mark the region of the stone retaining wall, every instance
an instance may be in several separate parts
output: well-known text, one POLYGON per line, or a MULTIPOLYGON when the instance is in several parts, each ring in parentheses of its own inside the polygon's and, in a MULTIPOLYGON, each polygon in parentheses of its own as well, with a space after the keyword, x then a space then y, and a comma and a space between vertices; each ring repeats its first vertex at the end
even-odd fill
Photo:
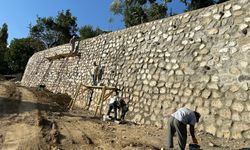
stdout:
MULTIPOLYGON (((201 113, 202 117, 197 129, 206 131, 218 137, 233 138, 237 139, 242 138, 250 139, 250 96, 249 92, 250 74, 250 34, 249 30, 250 20, 250 0, 234 0, 229 2, 190 12, 144 24, 82 41, 80 41, 79 48, 79 55, 66 55, 70 53, 70 46, 67 44, 36 53, 30 59, 28 63, 21 83, 26 86, 36 86, 39 84, 45 84, 49 90, 56 92, 67 93, 73 96, 80 82, 87 84, 91 84, 91 78, 89 74, 94 61, 99 62, 105 66, 105 69, 103 81, 104 85, 117 87, 123 91, 123 96, 130 106, 130 111, 127 118, 142 124, 149 124, 165 127, 167 120, 166 116, 172 113, 174 109, 182 107, 188 107, 201 113), (52 57, 58 55, 62 57, 52 57)), ((80 94, 77 98, 77 105, 83 107, 85 104, 86 95, 80 94)), ((96 98, 91 108, 95 110, 96 98)), ((99 96, 96 92, 95 97, 99 96)))

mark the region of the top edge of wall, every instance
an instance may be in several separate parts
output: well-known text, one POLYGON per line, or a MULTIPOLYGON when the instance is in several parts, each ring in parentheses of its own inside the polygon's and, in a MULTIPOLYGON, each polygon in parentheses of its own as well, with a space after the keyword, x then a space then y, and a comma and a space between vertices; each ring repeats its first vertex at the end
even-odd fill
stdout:
MULTIPOLYGON (((218 7, 224 5, 230 4, 239 1, 237 0, 230 0, 219 4, 215 4, 207 7, 198 9, 191 11, 186 12, 172 16, 171 16, 164 18, 141 24, 130 27, 115 31, 108 33, 103 34, 90 38, 82 40, 79 41, 85 43, 87 43, 86 42, 105 37, 109 37, 110 35, 121 34, 127 31, 133 30, 136 29, 140 29, 146 26, 151 25, 155 25, 159 23, 166 22, 171 20, 175 20, 173 19, 190 14, 192 14, 201 11, 207 10, 218 7)), ((60 45, 50 48, 34 53, 37 54, 43 53, 47 51, 52 51, 56 49, 58 49, 64 46, 69 46, 69 43, 65 43, 67 44, 60 45)))

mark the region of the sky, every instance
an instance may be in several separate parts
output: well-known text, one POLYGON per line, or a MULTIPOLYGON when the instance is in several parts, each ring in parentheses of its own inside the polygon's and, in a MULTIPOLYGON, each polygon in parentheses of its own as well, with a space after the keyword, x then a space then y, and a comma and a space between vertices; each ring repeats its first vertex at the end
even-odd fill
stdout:
MULTIPOLYGON (((114 16, 109 10, 109 6, 113 0, 0 0, 0 26, 1 28, 3 23, 7 23, 8 27, 8 35, 9 33, 8 44, 14 38, 26 38, 29 34, 29 24, 35 25, 36 23, 37 16, 42 17, 50 17, 48 16, 56 17, 59 11, 70 9, 73 16, 77 17, 77 23, 79 28, 85 25, 91 25, 95 28, 98 27, 103 30, 110 30, 114 31, 119 30, 124 28, 124 24, 122 20, 122 16, 114 16), (108 23, 108 18, 112 17, 114 21, 112 24, 108 23)), ((168 4, 168 7, 172 9, 173 12, 180 13, 184 10, 185 6, 178 1, 180 0, 173 0, 172 4, 168 4)))

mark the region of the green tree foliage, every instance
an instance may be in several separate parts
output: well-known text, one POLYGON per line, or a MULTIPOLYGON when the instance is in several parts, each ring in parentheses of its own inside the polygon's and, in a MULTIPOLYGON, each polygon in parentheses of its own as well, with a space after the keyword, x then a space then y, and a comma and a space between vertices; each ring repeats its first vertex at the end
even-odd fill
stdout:
POLYGON ((164 5, 160 5, 156 3, 153 3, 149 6, 151 7, 146 11, 147 16, 147 20, 150 21, 156 20, 159 19, 166 17, 166 12, 167 10, 165 6, 164 5))
POLYGON ((8 44, 7 42, 8 38, 8 26, 5 22, 2 26, 2 28, 0 28, 0 45, 1 45, 6 48, 8 44))
POLYGON ((80 37, 81 41, 82 40, 93 37, 97 36, 104 33, 108 33, 110 31, 104 31, 97 27, 94 31, 93 27, 90 25, 86 25, 84 26, 79 29, 80 37))
POLYGON ((121 15, 123 16, 123 20, 125 24, 126 27, 128 27, 136 25, 150 21, 163 18, 167 16, 167 10, 166 3, 170 1, 171 0, 165 0, 164 3, 157 3, 156 0, 115 0, 111 3, 110 7, 110 11, 115 15, 121 15))
POLYGON ((111 4, 109 10, 110 8, 110 11, 116 15, 123 14, 123 7, 124 7, 122 2, 119 0, 114 0, 111 4))
POLYGON ((222 3, 230 0, 218 0, 217 3, 217 4, 222 3))
POLYGON ((81 40, 89 38, 96 36, 95 35, 93 28, 91 25, 86 25, 84 26, 79 29, 80 37, 81 40))
POLYGON ((189 11, 194 10, 201 8, 207 7, 216 3, 214 0, 179 0, 182 2, 187 6, 187 10, 189 11))
MULTIPOLYGON (((187 11, 194 10, 201 8, 207 7, 211 5, 222 3, 230 0, 179 0, 182 2, 187 6, 187 11)), ((171 1, 173 0, 169 0, 171 1)))
POLYGON ((138 6, 134 6, 129 8, 128 8, 124 10, 124 22, 126 27, 128 27, 140 24, 147 22, 147 17, 142 7, 138 6))
POLYGON ((23 72, 28 61, 28 60, 34 53, 35 52, 42 50, 45 48, 43 44, 39 41, 31 38, 23 38, 21 39, 16 39, 12 40, 8 49, 5 53, 5 59, 8 65, 8 66, 12 71, 12 73, 16 73, 23 72))
POLYGON ((72 15, 69 9, 65 11, 58 12, 58 14, 56 18, 51 17, 45 18, 47 17, 40 18, 42 17, 37 17, 36 24, 35 26, 30 25, 30 36, 35 39, 37 39, 42 42, 45 46, 47 48, 63 44, 68 43, 71 37, 76 34, 77 30, 77 22, 76 24, 77 18, 73 16, 72 15))
POLYGON ((8 26, 5 22, 2 26, 2 28, 0 28, 0 74, 7 74, 9 71, 8 65, 7 64, 5 60, 4 62, 4 55, 8 48, 7 49, 8 42, 7 44, 8 36, 8 26))

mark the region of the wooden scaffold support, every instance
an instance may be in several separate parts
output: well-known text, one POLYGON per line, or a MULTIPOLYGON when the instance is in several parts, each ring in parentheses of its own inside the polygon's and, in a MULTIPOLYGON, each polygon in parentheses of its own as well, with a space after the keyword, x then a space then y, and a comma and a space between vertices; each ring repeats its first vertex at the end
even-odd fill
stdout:
POLYGON ((94 116, 96 116, 98 112, 99 109, 99 114, 101 115, 103 107, 103 103, 108 97, 112 95, 112 93, 116 91, 117 89, 118 91, 118 89, 114 87, 100 86, 93 86, 85 85, 81 83, 80 82, 79 86, 78 86, 74 96, 73 97, 73 98, 69 104, 68 109, 71 110, 72 110, 73 107, 77 98, 82 87, 84 87, 83 91, 80 93, 83 94, 87 91, 90 90, 94 91, 94 90, 98 89, 102 90, 100 97, 97 104, 94 116), (108 91, 110 92, 105 92, 108 91))

